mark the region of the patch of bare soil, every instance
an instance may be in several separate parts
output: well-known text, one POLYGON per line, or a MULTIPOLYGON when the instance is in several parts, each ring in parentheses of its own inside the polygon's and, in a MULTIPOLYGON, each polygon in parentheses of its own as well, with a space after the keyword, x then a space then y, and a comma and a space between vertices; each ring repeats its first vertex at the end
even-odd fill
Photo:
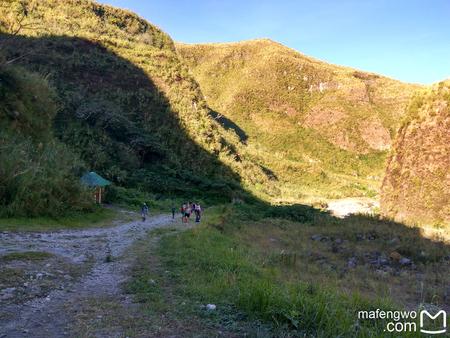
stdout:
POLYGON ((323 107, 317 106, 312 109, 307 115, 305 119, 305 125, 312 128, 328 127, 328 126, 337 124, 339 122, 347 116, 346 112, 342 109, 338 108, 332 108, 334 109, 323 107))
POLYGON ((281 113, 286 115, 287 116, 292 118, 297 117, 300 115, 298 111, 293 107, 287 104, 283 103, 275 102, 276 103, 272 103, 269 107, 269 109, 275 112, 281 113))
POLYGON ((342 124, 348 115, 342 108, 336 107, 331 108, 331 107, 316 106, 307 113, 304 122, 305 126, 318 130, 319 132, 331 142, 342 149, 353 151, 359 151, 358 146, 351 137, 349 132, 345 129, 342 129, 342 124))
MULTIPOLYGON (((336 126, 332 126, 329 130, 330 137, 329 135, 329 137, 331 142, 336 145, 342 149, 343 149, 351 151, 358 151, 358 147, 357 145, 351 138, 346 130, 340 130, 336 126)), ((363 151, 360 153, 364 153, 363 151)))
MULTIPOLYGON (((78 332, 73 332, 74 325, 80 313, 86 313, 86 304, 110 304, 109 309, 118 308, 117 313, 129 315, 135 310, 129 297, 123 293, 121 285, 127 278, 129 263, 124 257, 131 245, 137 240, 144 237, 148 231, 171 223, 169 216, 156 216, 144 222, 136 221, 109 228, 62 231, 42 233, 26 233, 6 232, 0 233, 0 255, 3 256, 19 252, 43 252, 50 253, 49 257, 38 261, 32 260, 19 260, 0 261, 0 268, 3 277, 0 281, 0 337, 49 337, 80 336, 78 332)), ((107 332, 85 332, 86 336, 107 337, 120 337, 124 334, 122 326, 114 328, 114 317, 110 316, 111 325, 107 332)), ((92 312, 93 320, 101 320, 103 316, 92 312)))
POLYGON ((360 122, 359 129, 361 136, 364 140, 369 146, 371 148, 375 150, 389 150, 391 143, 391 139, 390 134, 388 129, 382 125, 381 121, 377 120, 366 120, 360 122))

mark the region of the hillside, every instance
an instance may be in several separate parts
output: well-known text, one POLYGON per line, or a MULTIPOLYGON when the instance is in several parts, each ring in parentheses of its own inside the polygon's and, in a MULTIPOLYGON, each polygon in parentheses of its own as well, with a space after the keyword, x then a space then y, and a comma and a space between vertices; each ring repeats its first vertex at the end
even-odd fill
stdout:
POLYGON ((189 66, 217 120, 227 128, 236 130, 255 158, 273 171, 286 188, 281 193, 284 199, 297 199, 309 194, 325 195, 330 198, 351 195, 375 195, 383 172, 385 156, 411 94, 418 86, 403 83, 374 74, 333 65, 311 58, 270 40, 263 39, 236 43, 193 45, 176 44, 177 51, 189 66))
POLYGON ((55 135, 81 157, 87 168, 97 171, 117 184, 164 194, 202 194, 206 192, 227 199, 239 193, 241 186, 262 183, 269 179, 260 167, 239 156, 239 146, 236 134, 226 131, 208 115, 209 110, 198 86, 176 54, 173 42, 169 36, 133 13, 85 0, 1 1, 0 5, 2 57, 6 60, 14 60, 14 64, 45 76, 54 90, 58 109, 53 122, 55 135))
POLYGON ((392 153, 389 158, 386 174, 383 182, 381 200, 382 213, 399 221, 415 224, 445 224, 450 225, 450 160, 450 82, 448 80, 437 84, 417 95, 412 101, 408 109, 408 113, 395 141, 392 153))
POLYGON ((52 120, 56 112, 55 96, 45 79, 38 75, 14 66, 7 66, 2 63, 0 68, 0 217, 15 216, 59 215, 65 212, 76 211, 86 211, 91 209, 90 196, 86 194, 80 185, 77 177, 82 171, 83 166, 79 158, 66 147, 55 139, 52 129, 52 120))
POLYGON ((317 61, 269 40, 258 40, 233 44, 191 45, 175 45, 171 38, 158 28, 130 12, 89 1, 2 1, 0 5, 2 55, 16 64, 46 77, 56 96, 57 110, 53 125, 54 134, 84 161, 86 168, 97 171, 117 184, 161 194, 201 195, 205 192, 226 199, 242 195, 242 188, 263 199, 287 202, 310 201, 351 196, 376 196, 383 172, 385 156, 407 101, 416 86, 405 84, 376 75, 317 61))

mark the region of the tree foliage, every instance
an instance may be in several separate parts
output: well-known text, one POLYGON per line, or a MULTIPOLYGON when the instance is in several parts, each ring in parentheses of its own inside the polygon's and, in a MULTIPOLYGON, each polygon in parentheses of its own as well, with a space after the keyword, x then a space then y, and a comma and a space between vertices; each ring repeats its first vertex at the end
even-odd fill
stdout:
POLYGON ((52 131, 52 120, 56 111, 56 107, 53 101, 55 95, 50 89, 45 79, 35 74, 30 73, 23 69, 12 66, 3 66, 0 70, 0 202, 0 216, 28 216, 49 215, 54 216, 63 214, 69 211, 90 209, 90 195, 79 185, 78 176, 83 166, 79 159, 67 147, 54 139, 52 131))

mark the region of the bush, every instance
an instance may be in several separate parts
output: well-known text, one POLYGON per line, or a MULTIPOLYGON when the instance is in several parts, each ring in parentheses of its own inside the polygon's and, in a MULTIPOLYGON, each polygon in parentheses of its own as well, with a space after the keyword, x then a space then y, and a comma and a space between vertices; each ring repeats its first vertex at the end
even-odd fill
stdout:
POLYGON ((21 216, 60 216, 69 211, 76 211, 89 210, 92 206, 90 193, 80 185, 79 181, 73 172, 77 166, 81 167, 79 160, 64 146, 54 141, 50 143, 36 145, 28 139, 19 137, 13 137, 0 140, 0 180, 0 217, 21 216))
POLYGON ((59 216, 70 211, 86 210, 91 208, 91 196, 80 184, 78 176, 82 171, 83 165, 67 146, 62 145, 54 139, 51 131, 52 121, 55 111, 54 96, 46 81, 37 75, 16 67, 2 67, 0 71, 0 124, 1 128, 0 149, 0 217, 23 216, 59 216))

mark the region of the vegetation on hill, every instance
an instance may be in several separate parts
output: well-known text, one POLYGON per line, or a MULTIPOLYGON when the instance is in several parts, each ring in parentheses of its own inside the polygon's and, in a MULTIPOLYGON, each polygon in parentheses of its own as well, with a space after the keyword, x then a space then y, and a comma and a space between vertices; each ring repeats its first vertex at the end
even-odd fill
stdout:
POLYGON ((56 136, 83 160, 86 167, 121 185, 164 195, 201 195, 205 192, 223 200, 243 196, 243 188, 266 200, 287 202, 310 201, 354 195, 375 196, 383 171, 385 154, 403 111, 404 104, 415 87, 376 75, 327 64, 307 57, 269 40, 259 40, 234 44, 189 45, 175 45, 169 36, 156 27, 132 13, 86 0, 59 2, 55 0, 34 1, 2 0, 0 6, 2 55, 23 67, 46 77, 54 89, 57 109, 53 130, 56 136))
POLYGON ((227 128, 238 132, 254 160, 269 168, 280 181, 282 200, 302 200, 308 195, 317 195, 331 198, 352 195, 374 195, 378 189, 384 166, 384 159, 412 91, 419 86, 406 84, 374 74, 329 64, 310 58, 273 41, 264 39, 236 43, 193 45, 176 44, 177 51, 190 67, 204 94, 208 104, 214 111, 213 116, 227 128))
POLYGON ((269 180, 263 170, 242 157, 235 133, 226 131, 208 115, 209 111, 198 86, 189 73, 188 68, 180 62, 170 37, 133 13, 85 0, 58 1, 54 0, 34 1, 2 0, 0 6, 2 53, 7 58, 27 69, 44 75, 54 89, 57 108, 53 131, 62 142, 79 155, 89 169, 94 170, 119 185, 165 194, 182 194, 199 195, 205 192, 218 198, 227 199, 241 193, 241 185, 260 184, 269 180))
POLYGON ((58 215, 66 212, 86 210, 90 209, 89 196, 79 184, 77 175, 82 167, 80 160, 69 149, 54 138, 51 126, 56 110, 53 91, 49 87, 46 80, 40 76, 29 72, 23 69, 2 64, 0 70, 0 217, 9 216, 15 216, 58 215))
POLYGON ((450 226, 450 109, 450 81, 444 81, 418 93, 410 103, 406 117, 395 141, 392 152, 389 158, 385 177, 383 182, 381 200, 381 207, 384 214, 399 221, 415 224, 425 223, 432 224, 446 224, 450 226))

